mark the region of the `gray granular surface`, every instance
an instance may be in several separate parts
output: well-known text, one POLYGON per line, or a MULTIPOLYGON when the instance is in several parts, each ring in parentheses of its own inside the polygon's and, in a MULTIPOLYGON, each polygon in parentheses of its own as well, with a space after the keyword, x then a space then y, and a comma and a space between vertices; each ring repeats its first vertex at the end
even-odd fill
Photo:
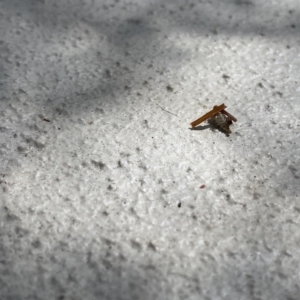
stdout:
POLYGON ((300 2, 295 0, 32 0, 0 0, 0 300, 148 300, 152 299, 171 300, 300 300, 300 76, 300 2), (190 123, 223 102, 238 121, 230 127, 232 132, 228 137, 206 122, 191 131, 190 123))

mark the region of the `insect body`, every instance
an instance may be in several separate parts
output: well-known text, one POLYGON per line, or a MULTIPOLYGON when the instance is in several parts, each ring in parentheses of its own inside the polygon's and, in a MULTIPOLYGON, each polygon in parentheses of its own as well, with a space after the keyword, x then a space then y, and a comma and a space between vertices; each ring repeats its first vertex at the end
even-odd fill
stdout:
POLYGON ((227 116, 221 113, 217 113, 217 114, 210 118, 209 122, 214 126, 220 130, 226 133, 231 133, 231 131, 229 127, 232 123, 232 120, 227 116))

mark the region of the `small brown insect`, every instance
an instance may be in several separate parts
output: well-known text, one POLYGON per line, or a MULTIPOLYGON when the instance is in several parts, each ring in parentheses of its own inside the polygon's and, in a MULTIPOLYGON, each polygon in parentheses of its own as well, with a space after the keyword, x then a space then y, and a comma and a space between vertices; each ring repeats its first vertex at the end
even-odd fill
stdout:
POLYGON ((231 131, 229 127, 232 123, 232 121, 236 122, 237 120, 236 118, 225 110, 226 106, 227 105, 223 104, 219 106, 214 106, 214 108, 210 111, 198 119, 191 123, 191 125, 193 128, 197 126, 201 123, 208 119, 209 119, 209 123, 211 124, 222 131, 227 133, 231 133, 231 131))
POLYGON ((213 126, 226 133, 231 133, 231 131, 229 127, 232 123, 232 120, 227 116, 221 113, 218 113, 212 117, 209 121, 209 123, 213 125, 213 126))

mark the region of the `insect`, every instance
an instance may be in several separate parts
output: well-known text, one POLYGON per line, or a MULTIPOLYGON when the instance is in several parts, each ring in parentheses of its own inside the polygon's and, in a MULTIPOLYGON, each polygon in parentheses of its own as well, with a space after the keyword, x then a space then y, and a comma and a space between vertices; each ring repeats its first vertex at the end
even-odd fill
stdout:
POLYGON ((230 134, 231 132, 230 128, 228 127, 232 124, 232 120, 227 116, 221 113, 217 113, 217 114, 210 118, 209 123, 220 130, 226 133, 230 134))
POLYGON ((226 106, 227 105, 223 104, 219 106, 214 106, 214 108, 210 111, 198 119, 192 122, 191 124, 192 128, 196 127, 197 126, 206 120, 209 119, 209 123, 217 128, 222 131, 229 134, 231 131, 229 127, 233 122, 232 121, 236 122, 237 120, 236 118, 225 110, 226 106))

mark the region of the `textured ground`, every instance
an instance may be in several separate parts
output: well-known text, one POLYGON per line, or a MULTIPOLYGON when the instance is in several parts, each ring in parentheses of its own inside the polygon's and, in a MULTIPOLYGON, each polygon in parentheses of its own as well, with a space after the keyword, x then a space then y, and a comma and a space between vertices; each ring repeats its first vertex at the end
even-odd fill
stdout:
POLYGON ((297 300, 300 294, 300 150, 300 94, 300 2, 296 0, 186 0, 115 0, 0 0, 0 290, 1 300, 42 299, 72 300, 115 299, 119 300, 156 299, 297 300), (220 103, 226 103, 229 111, 238 118, 229 137, 204 125, 197 130, 189 130, 189 123, 220 103))

